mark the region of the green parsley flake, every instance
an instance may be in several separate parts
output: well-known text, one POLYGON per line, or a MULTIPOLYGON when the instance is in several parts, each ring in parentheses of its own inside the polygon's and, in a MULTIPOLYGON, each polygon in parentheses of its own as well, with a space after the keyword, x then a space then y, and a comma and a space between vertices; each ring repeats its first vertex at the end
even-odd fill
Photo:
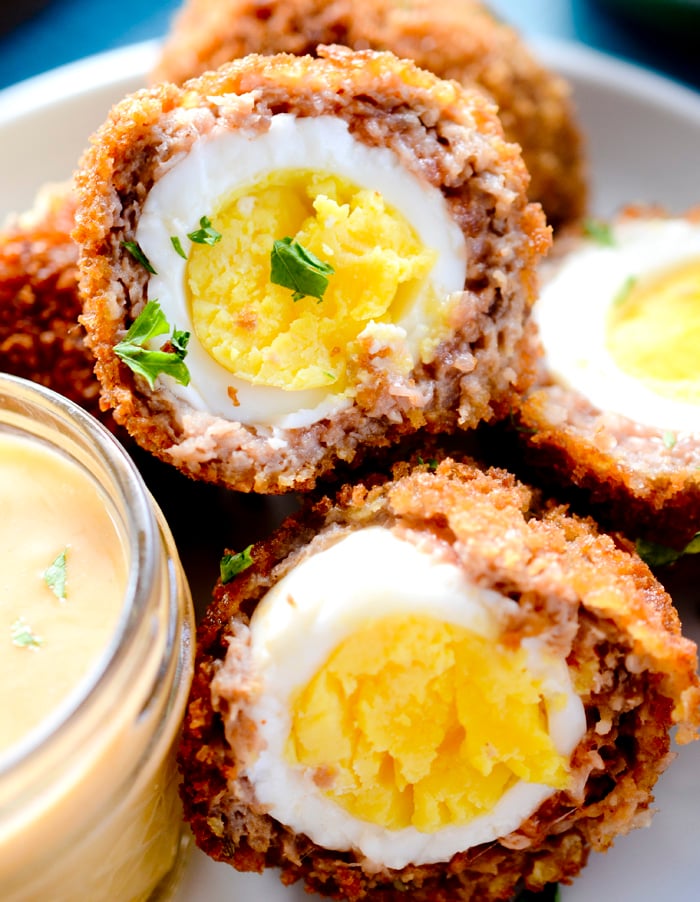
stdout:
POLYGON ((212 227, 210 219, 203 215, 200 219, 200 228, 186 235, 192 242, 212 246, 221 240, 222 234, 212 227))
POLYGON ((125 241, 121 243, 137 261, 144 266, 144 267, 150 274, 157 275, 156 271, 136 241, 125 241))
POLYGON ((674 447, 677 441, 677 437, 675 433, 669 430, 663 433, 663 443, 666 448, 670 450, 674 447))
POLYGON ((229 582, 236 576, 252 565, 253 561, 250 553, 253 546, 251 544, 241 552, 234 554, 225 554, 220 561, 220 571, 221 581, 224 585, 229 582))
POLYGON ((611 225, 604 221, 592 218, 587 218, 583 224, 583 231, 586 236, 601 245, 610 247, 615 245, 615 241, 611 225))
POLYGON ((271 283, 293 290, 292 300, 297 301, 309 296, 321 301, 329 282, 329 276, 335 272, 331 265, 321 260, 295 240, 289 237, 274 242, 271 254, 271 283))
POLYGON ((20 617, 11 625, 10 630, 12 644, 18 647, 25 648, 38 649, 43 642, 42 638, 34 633, 32 629, 24 619, 20 617))
POLYGON ((187 255, 184 250, 181 243, 179 236, 171 236, 171 242, 175 250, 183 259, 187 260, 187 255))
POLYGON ((43 580, 48 587, 61 602, 66 602, 67 549, 64 549, 45 570, 43 573, 43 580))
POLYGON ((640 557, 651 567, 655 567, 666 566, 674 563, 682 557, 687 555, 700 553, 700 532, 698 532, 683 549, 677 550, 664 545, 640 539, 636 540, 636 550, 640 557))
POLYGON ((161 373, 172 377, 182 385, 188 385, 190 380, 189 370, 183 361, 186 356, 190 333, 173 328, 170 338, 157 350, 152 350, 146 347, 148 341, 169 331, 170 326, 157 301, 153 300, 148 302, 127 332, 124 338, 114 348, 116 355, 134 372, 144 377, 153 390, 156 377, 161 373))
POLYGON ((625 303, 629 296, 637 281, 637 277, 633 275, 629 275, 622 284, 613 298, 612 303, 613 306, 619 306, 625 303))

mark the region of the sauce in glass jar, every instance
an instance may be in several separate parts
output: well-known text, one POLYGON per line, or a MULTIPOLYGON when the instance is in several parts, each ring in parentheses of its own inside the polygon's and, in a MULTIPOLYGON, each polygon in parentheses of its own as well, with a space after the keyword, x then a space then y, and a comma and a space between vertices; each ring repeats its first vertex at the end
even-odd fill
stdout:
POLYGON ((7 681, 0 697, 0 897, 5 902, 100 900, 131 902, 166 898, 172 889, 186 843, 178 796, 175 748, 192 672, 193 611, 189 590, 168 528, 126 452, 96 420, 60 396, 19 379, 0 375, 0 545, 0 659, 0 681, 7 681))

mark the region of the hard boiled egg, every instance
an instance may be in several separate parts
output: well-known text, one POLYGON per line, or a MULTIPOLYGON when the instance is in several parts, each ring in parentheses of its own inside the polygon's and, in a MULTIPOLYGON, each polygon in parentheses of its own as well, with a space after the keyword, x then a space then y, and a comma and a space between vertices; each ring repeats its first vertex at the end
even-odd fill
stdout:
POLYGON ((253 690, 244 713, 257 732, 256 752, 244 765, 257 801, 278 821, 329 850, 355 849, 376 866, 392 868, 449 860, 454 854, 513 832, 552 794, 568 785, 570 756, 587 728, 582 703, 574 691, 565 660, 538 637, 504 640, 504 623, 518 606, 512 599, 472 583, 455 563, 384 526, 370 526, 345 535, 306 556, 265 594, 252 616, 246 665, 253 690))
POLYGON ((549 372, 557 380, 583 394, 597 409, 621 415, 641 424, 664 430, 697 432, 700 419, 700 223, 687 219, 640 217, 624 218, 613 226, 604 243, 589 241, 568 255, 545 284, 535 309, 549 372))
POLYGON ((344 121, 328 115, 305 119, 284 112, 273 116, 269 130, 255 136, 242 131, 220 133, 200 140, 158 179, 146 198, 135 237, 155 272, 149 279, 148 298, 157 299, 170 324, 191 333, 187 359, 191 380, 187 387, 171 382, 170 389, 194 408, 232 421, 290 428, 306 426, 351 404, 359 339, 370 337, 391 365, 406 375, 420 362, 429 363, 439 342, 448 335, 452 297, 464 287, 466 268, 465 240, 441 192, 402 167, 394 152, 365 144, 351 135, 344 121), (271 281, 271 254, 275 240, 292 238, 333 270, 323 297, 296 297, 293 291, 271 281), (210 240, 191 240, 204 220, 211 224, 210 240))

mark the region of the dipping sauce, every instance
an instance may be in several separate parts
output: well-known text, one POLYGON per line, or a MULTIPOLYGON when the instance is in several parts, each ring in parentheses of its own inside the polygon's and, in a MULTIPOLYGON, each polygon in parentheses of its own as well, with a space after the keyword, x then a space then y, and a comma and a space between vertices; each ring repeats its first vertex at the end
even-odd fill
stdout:
POLYGON ((192 674, 194 616, 189 590, 170 531, 130 458, 103 426, 71 402, 40 386, 0 374, 0 767, 0 899, 4 902, 153 902, 170 898, 187 843, 178 792, 176 745, 192 674))
POLYGON ((22 738, 60 705, 99 658, 115 631, 124 600, 127 578, 126 551, 102 492, 82 469, 41 442, 9 433, 0 433, 0 639, 3 649, 0 659, 0 753, 22 738))

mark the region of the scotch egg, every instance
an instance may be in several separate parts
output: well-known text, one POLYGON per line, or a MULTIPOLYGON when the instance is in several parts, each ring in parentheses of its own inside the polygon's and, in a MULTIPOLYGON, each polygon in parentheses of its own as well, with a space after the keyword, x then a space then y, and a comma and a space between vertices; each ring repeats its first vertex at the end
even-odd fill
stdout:
POLYGON ((339 850, 354 848, 377 867, 396 868, 448 860, 453 854, 515 831, 554 790, 567 786, 569 757, 585 731, 583 705, 573 689, 565 661, 533 636, 511 646, 502 642, 503 625, 518 605, 501 594, 470 583, 456 564, 443 561, 381 526, 355 531, 301 562, 271 589, 257 607, 250 624, 250 667, 260 686, 245 714, 256 724, 261 748, 246 773, 255 787, 257 799, 275 819, 324 846, 339 850))
POLYGON ((700 714, 696 648, 682 636, 670 599, 642 562, 584 523, 545 506, 509 474, 447 459, 438 465, 398 466, 392 480, 345 487, 335 501, 324 499, 283 525, 278 533, 242 556, 238 574, 219 585, 199 630, 196 673, 180 751, 184 808, 198 844, 209 854, 245 871, 280 866, 285 884, 303 878, 308 888, 354 901, 376 894, 384 898, 508 899, 523 884, 534 890, 578 872, 591 848, 602 849, 641 820, 650 803, 654 779, 665 766, 672 724, 681 742, 695 738, 700 714))
POLYGON ((142 445, 192 475, 245 490, 276 492, 309 487, 334 466, 424 427, 435 433, 469 427, 504 415, 530 375, 534 343, 528 317, 536 286, 535 268, 550 241, 540 208, 526 202, 527 174, 517 147, 506 143, 494 109, 483 97, 386 54, 325 47, 318 58, 246 57, 178 88, 169 84, 136 94, 116 106, 85 157, 76 180, 79 199, 75 237, 80 247, 85 324, 97 361, 103 401, 142 445))
POLYGON ((700 527, 700 368, 697 351, 700 334, 700 223, 694 212, 684 217, 665 217, 657 211, 630 208, 609 224, 596 224, 593 236, 579 241, 554 257, 533 314, 539 328, 543 351, 541 373, 528 395, 518 404, 519 440, 527 446, 528 462, 551 478, 585 490, 596 514, 611 528, 666 545, 683 547, 700 527))
POLYGON ((594 405, 643 425, 676 432, 700 432, 700 359, 697 350, 700 345, 700 222, 685 219, 640 216, 622 220, 605 231, 605 244, 592 240, 570 254, 546 283, 534 309, 550 374, 583 395, 594 405))

